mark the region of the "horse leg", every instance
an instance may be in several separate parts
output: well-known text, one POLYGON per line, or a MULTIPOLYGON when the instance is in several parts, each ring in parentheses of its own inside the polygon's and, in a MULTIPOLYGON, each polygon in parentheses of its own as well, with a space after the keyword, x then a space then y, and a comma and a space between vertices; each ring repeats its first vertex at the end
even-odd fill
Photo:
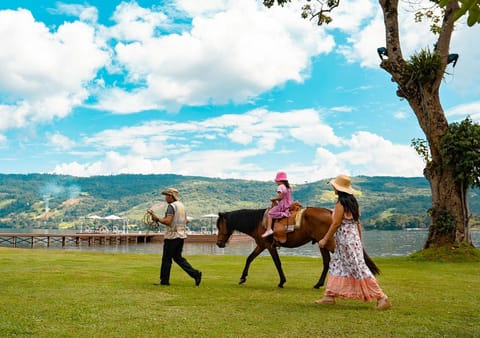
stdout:
POLYGON ((286 278, 284 274, 279 256, 276 247, 270 246, 268 249, 273 260, 278 273, 280 278, 280 282, 278 285, 279 288, 283 288, 284 283, 286 282, 286 278))
POLYGON ((324 248, 320 248, 320 250, 322 257, 323 265, 323 269, 319 280, 314 286, 315 289, 317 289, 324 285, 325 280, 328 272, 330 260, 330 253, 328 249, 324 248))
POLYGON ((257 247, 252 251, 248 257, 247 257, 245 266, 243 270, 242 274, 240 278, 239 284, 242 284, 246 282, 246 279, 248 275, 249 268, 251 263, 265 248, 260 248, 257 244, 257 247))

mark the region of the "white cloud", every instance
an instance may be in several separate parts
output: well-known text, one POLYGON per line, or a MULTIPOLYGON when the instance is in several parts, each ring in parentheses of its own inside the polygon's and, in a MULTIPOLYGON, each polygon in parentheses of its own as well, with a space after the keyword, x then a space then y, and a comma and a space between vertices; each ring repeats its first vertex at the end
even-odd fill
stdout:
POLYGON ((117 7, 111 19, 117 23, 109 29, 109 32, 112 37, 119 40, 128 41, 147 41, 156 35, 155 30, 160 27, 168 26, 168 19, 166 15, 160 11, 152 10, 145 8, 139 6, 136 2, 132 1, 133 2, 121 2, 117 7))
POLYGON ((398 145, 391 142, 378 135, 367 132, 356 132, 348 142, 348 150, 337 154, 338 160, 347 163, 352 175, 383 176, 396 176, 415 177, 422 176, 424 163, 412 147, 404 145, 398 145))
POLYGON ((361 30, 354 32, 347 38, 348 44, 339 46, 338 51, 340 53, 350 62, 359 62, 362 67, 378 67, 380 60, 377 54, 377 48, 385 45, 385 36, 383 20, 383 15, 380 10, 377 10, 374 18, 366 27, 362 27, 361 30))
POLYGON ((451 117, 454 121, 451 122, 462 120, 468 116, 470 116, 473 121, 480 122, 480 101, 476 101, 455 106, 448 109, 446 113, 447 117, 451 117))
POLYGON ((191 17, 210 15, 225 10, 238 0, 211 0, 207 1, 189 0, 175 0, 175 5, 178 9, 183 11, 187 13, 191 17))
POLYGON ((241 115, 228 114, 203 120, 178 123, 166 121, 155 121, 136 126, 107 130, 86 138, 79 145, 96 148, 100 154, 105 153, 105 157, 98 157, 83 164, 75 162, 56 165, 54 172, 58 174, 83 175, 103 175, 123 173, 172 173, 225 178, 230 177, 263 180, 270 180, 276 172, 268 166, 270 156, 284 156, 283 169, 288 170, 292 182, 301 183, 336 176, 339 172, 356 175, 421 176, 423 168, 422 161, 411 147, 394 144, 378 135, 366 132, 358 132, 349 139, 342 139, 336 135, 333 129, 320 120, 319 112, 307 109, 282 113, 269 111, 262 109, 256 109, 241 115), (299 148, 303 154, 315 154, 310 158, 306 155, 296 155, 299 148), (211 138, 205 138, 204 135, 211 135, 215 142, 211 143, 211 138))
MULTIPOLYGON (((124 68, 128 74, 128 79, 133 83, 143 85, 133 93, 121 92, 117 89, 103 92, 99 99, 98 108, 123 113, 129 109, 134 112, 147 108, 164 109, 175 111, 182 105, 198 105, 210 103, 245 102, 263 92, 291 80, 301 83, 307 75, 311 56, 330 52, 334 45, 333 39, 320 28, 312 29, 312 24, 305 20, 300 20, 298 12, 278 9, 268 10, 254 2, 245 1, 229 2, 229 7, 219 13, 214 10, 219 3, 208 9, 201 6, 196 9, 191 9, 193 3, 189 2, 188 10, 200 14, 192 19, 192 26, 190 30, 175 34, 153 36, 152 29, 162 23, 160 19, 141 22, 148 27, 139 29, 132 29, 138 23, 129 11, 128 20, 122 19, 123 8, 119 7, 114 17, 118 20, 112 31, 112 35, 118 37, 125 36, 126 41, 120 41, 115 48, 115 63, 124 68), (127 109, 118 104, 118 97, 124 97, 119 103, 127 103, 127 109)), ((137 7, 137 11, 148 17, 155 16, 155 12, 137 7)))
POLYGON ((184 155, 177 159, 171 162, 176 169, 176 174, 212 177, 227 178, 242 175, 245 177, 255 177, 258 167, 243 160, 262 152, 257 149, 247 149, 239 151, 221 150, 195 151, 184 155))
MULTIPOLYGON (((332 25, 321 27, 299 17, 299 11, 279 8, 265 9, 259 1, 214 0, 208 1, 180 0, 173 5, 144 8, 133 2, 121 2, 112 17, 115 23, 111 28, 98 23, 98 10, 92 6, 57 4, 56 14, 75 15, 79 20, 50 27, 36 20, 28 10, 0 10, 0 40, 2 44, 0 51, 0 131, 52 121, 67 116, 76 107, 99 108, 110 112, 126 114, 148 110, 163 110, 178 111, 183 105, 208 105, 250 102, 260 94, 291 81, 301 83, 309 77, 312 57, 330 53, 336 44, 329 33, 340 29, 348 38, 348 45, 340 49, 348 61, 371 67, 378 67, 379 60, 375 50, 384 40, 383 18, 375 1, 356 0, 337 9, 332 25), (191 25, 174 23, 179 14, 191 20, 191 25)), ((420 175, 423 164, 411 147, 394 144, 376 134, 359 132, 350 139, 339 138, 334 128, 323 121, 319 111, 310 108, 279 112, 258 108, 242 114, 228 114, 199 121, 176 122, 163 120, 139 123, 135 126, 105 130, 75 142, 62 131, 46 136, 51 147, 83 156, 85 163, 77 161, 57 165, 54 172, 76 175, 103 175, 123 173, 169 173, 271 180, 276 172, 268 166, 268 156, 296 156, 301 148, 303 155, 284 163, 293 181, 300 182, 336 176, 340 172, 351 174, 420 175)), ((431 39, 427 28, 412 30, 413 12, 401 16, 402 36, 406 53, 429 44, 431 39)), ((476 80, 475 66, 479 51, 461 53, 454 76, 476 80)), ((468 50, 475 30, 459 31, 452 43, 452 51, 468 50)), ((478 118, 478 103, 451 108, 450 116, 462 115, 467 111, 478 118)), ((356 111, 352 106, 335 106, 327 111, 346 113, 356 111)), ((372 88, 359 82, 354 90, 342 92, 346 94, 372 88)), ((405 118, 400 110, 393 116, 398 119, 405 118)), ((0 146, 8 141, 0 134, 0 146)), ((284 100, 293 106, 294 101, 284 100)))
MULTIPOLYGON (((256 139, 260 139, 266 144, 273 146, 275 142, 280 141, 288 135, 309 145, 322 144, 327 145, 341 143, 340 139, 334 135, 332 128, 321 121, 319 113, 312 109, 295 110, 287 112, 272 112, 262 109, 257 109, 241 115, 227 115, 213 120, 220 125, 233 127, 235 129, 227 136, 233 141, 243 144, 247 144, 256 139)), ((272 147, 266 147, 268 150, 272 147)))
POLYGON ((375 8, 378 8, 378 2, 367 0, 350 0, 347 2, 340 2, 340 6, 332 11, 331 15, 334 20, 327 26, 331 29, 340 29, 347 32, 355 32, 366 23, 365 22, 372 18, 375 8))
POLYGON ((476 97, 480 97, 480 85, 478 67, 478 63, 480 59, 480 50, 474 41, 478 41, 478 37, 480 36, 480 25, 478 24, 472 27, 467 27, 466 24, 459 24, 456 31, 453 32, 450 53, 459 53, 459 58, 455 68, 451 67, 447 68, 448 73, 445 77, 449 87, 452 87, 461 98, 465 93, 469 93, 476 97))
MULTIPOLYGON (((375 15, 366 25, 358 25, 357 30, 349 31, 348 44, 342 45, 339 49, 340 53, 344 55, 349 62, 358 62, 363 67, 379 68, 380 59, 377 53, 377 48, 385 45, 385 29, 383 15, 380 7, 377 2, 374 7, 375 15)), ((415 6, 420 9, 421 3, 401 3, 399 7, 399 20, 400 38, 402 46, 402 53, 404 58, 408 59, 413 53, 418 51, 422 48, 430 47, 432 50, 435 37, 430 31, 430 23, 426 21, 419 23, 415 23, 415 6)), ((431 7, 428 3, 424 8, 431 7)))
POLYGON ((47 135, 47 139, 49 142, 52 147, 63 150, 67 150, 75 146, 75 142, 71 140, 67 137, 58 132, 56 133, 47 135))
POLYGON ((334 107, 330 108, 331 111, 338 112, 351 112, 353 111, 353 107, 345 106, 336 106, 338 107, 334 107))
POLYGON ((395 112, 393 115, 394 118, 397 119, 401 120, 406 119, 409 115, 408 113, 401 111, 397 111, 399 112, 395 112))
POLYGON ((0 115, 4 117, 0 123, 0 129, 5 129, 22 127, 30 123, 49 121, 57 117, 64 117, 71 112, 72 108, 79 105, 89 96, 86 89, 88 82, 96 76, 96 71, 107 62, 107 54, 100 48, 95 39, 95 33, 93 28, 81 22, 65 23, 59 26, 57 30, 52 32, 42 23, 36 21, 28 10, 20 9, 15 11, 11 10, 0 11, 0 40, 2 44, 0 51, 0 62, 2 75, 0 79, 0 95, 3 103, 0 107, 0 115))
POLYGON ((126 156, 116 152, 111 151, 106 154, 104 159, 91 163, 81 164, 77 162, 66 163, 57 165, 52 172, 54 174, 66 174, 75 176, 84 177, 99 175, 126 174, 149 174, 172 173, 171 164, 168 159, 150 160, 142 157, 138 157, 127 155, 126 156))
POLYGON ((49 9, 49 12, 53 14, 64 14, 73 16, 78 17, 82 21, 92 23, 96 23, 98 19, 98 11, 95 7, 76 4, 68 4, 59 2, 57 4, 57 8, 49 9))

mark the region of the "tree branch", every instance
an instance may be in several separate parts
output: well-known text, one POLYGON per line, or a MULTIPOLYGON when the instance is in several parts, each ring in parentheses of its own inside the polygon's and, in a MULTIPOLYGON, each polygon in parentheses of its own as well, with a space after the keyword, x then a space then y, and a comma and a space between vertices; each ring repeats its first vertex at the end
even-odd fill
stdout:
POLYGON ((389 59, 398 62, 404 62, 403 58, 401 48, 399 36, 398 21, 398 0, 378 0, 381 6, 384 14, 384 20, 386 36, 386 46, 389 59))
POLYGON ((441 57, 442 61, 441 74, 434 85, 436 89, 439 88, 448 62, 449 48, 451 40, 452 33, 454 29, 454 13, 459 9, 459 5, 457 0, 450 0, 445 8, 445 12, 442 24, 437 42, 435 45, 435 50, 441 57))

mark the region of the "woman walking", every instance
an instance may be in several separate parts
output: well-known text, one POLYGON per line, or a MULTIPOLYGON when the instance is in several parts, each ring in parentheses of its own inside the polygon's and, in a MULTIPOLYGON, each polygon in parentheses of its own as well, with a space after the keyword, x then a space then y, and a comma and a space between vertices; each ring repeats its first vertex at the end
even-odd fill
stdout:
POLYGON ((375 300, 377 301, 376 309, 381 310, 385 310, 392 307, 387 297, 380 287, 377 281, 367 266, 364 259, 361 227, 359 219, 360 213, 358 203, 353 194, 350 177, 343 175, 339 175, 328 183, 333 186, 334 190, 338 197, 332 216, 332 223, 327 233, 319 242, 319 245, 322 249, 333 236, 336 242, 336 246, 329 267, 329 275, 326 290, 323 298, 316 301, 317 304, 335 304, 335 298, 357 299, 365 302, 375 300))

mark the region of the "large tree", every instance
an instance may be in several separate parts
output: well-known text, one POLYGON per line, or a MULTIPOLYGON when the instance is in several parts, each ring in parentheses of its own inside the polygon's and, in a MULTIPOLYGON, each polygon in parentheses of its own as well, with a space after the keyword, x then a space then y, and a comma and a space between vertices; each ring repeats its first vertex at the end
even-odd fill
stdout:
MULTIPOLYGON (((427 160, 424 175, 430 184, 432 193, 431 222, 425 248, 435 245, 448 245, 458 242, 471 243, 468 226, 469 218, 466 195, 465 181, 459 180, 455 165, 444 150, 443 140, 449 131, 449 125, 441 104, 439 91, 447 65, 455 59, 455 54, 450 54, 449 50, 452 34, 457 20, 462 17, 467 17, 467 25, 472 26, 480 21, 480 7, 479 0, 431 0, 432 6, 439 11, 418 11, 417 18, 427 17, 432 20, 431 30, 438 36, 432 52, 427 47, 407 60, 403 57, 399 34, 398 11, 399 0, 378 0, 383 11, 386 37, 386 46, 377 51, 382 58, 380 66, 391 75, 391 79, 398 85, 397 95, 407 100, 418 120, 420 126, 426 137, 427 160)), ((330 0, 322 1, 300 0, 304 2, 302 17, 315 19, 319 25, 327 24, 332 20, 331 11, 340 5, 340 0, 330 0)), ((263 0, 264 6, 271 7, 276 3, 281 6, 293 0, 263 0)))

